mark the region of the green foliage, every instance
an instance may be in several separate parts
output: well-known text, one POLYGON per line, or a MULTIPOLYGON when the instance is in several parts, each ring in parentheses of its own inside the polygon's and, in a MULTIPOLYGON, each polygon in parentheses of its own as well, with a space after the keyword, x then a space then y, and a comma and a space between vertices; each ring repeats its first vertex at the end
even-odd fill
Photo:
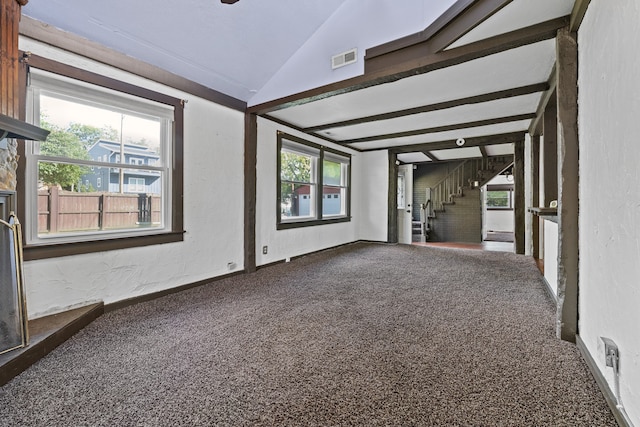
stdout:
POLYGON ((340 163, 326 160, 323 163, 323 185, 341 185, 342 166, 340 163))
MULTIPOLYGON (((87 150, 96 142, 101 139, 112 140, 118 140, 118 133, 114 128, 104 126, 102 129, 78 123, 70 123, 66 129, 48 122, 45 116, 41 120, 40 126, 51 132, 45 141, 40 143, 40 153, 44 155, 81 160, 91 160, 87 150)), ((59 185, 65 190, 78 191, 94 191, 92 186, 87 187, 81 183, 81 177, 91 171, 88 167, 61 163, 39 162, 39 180, 48 186, 59 185)))
POLYGON ((311 161, 310 157, 294 153, 286 152, 282 151, 281 154, 281 179, 286 181, 309 182, 311 177, 311 161))
MULTIPOLYGON (((45 155, 75 159, 89 159, 89 156, 82 143, 77 136, 64 130, 59 127, 45 121, 41 122, 42 127, 51 131, 45 142, 40 143, 40 153, 45 155)), ((59 185, 64 189, 73 190, 76 183, 78 183, 82 175, 88 171, 88 168, 76 165, 57 163, 39 162, 39 180, 48 185, 59 185)))
POLYGON ((67 132, 76 136, 82 143, 85 148, 86 149, 90 148, 94 143, 101 139, 112 141, 117 141, 119 138, 119 134, 117 130, 111 127, 106 126, 102 128, 97 128, 93 126, 77 123, 70 123, 66 130, 67 132))
POLYGON ((500 207, 509 208, 509 191, 487 191, 487 207, 500 207))

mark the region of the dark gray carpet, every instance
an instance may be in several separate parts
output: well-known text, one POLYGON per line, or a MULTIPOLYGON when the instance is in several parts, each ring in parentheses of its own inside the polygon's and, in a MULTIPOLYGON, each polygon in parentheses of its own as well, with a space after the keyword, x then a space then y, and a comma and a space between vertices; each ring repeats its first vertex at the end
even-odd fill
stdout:
POLYGON ((356 244, 303 258, 104 315, 37 364, 0 389, 0 426, 517 426, 616 426, 608 407, 574 345, 554 338, 554 310, 532 259, 508 253, 369 244, 356 244))

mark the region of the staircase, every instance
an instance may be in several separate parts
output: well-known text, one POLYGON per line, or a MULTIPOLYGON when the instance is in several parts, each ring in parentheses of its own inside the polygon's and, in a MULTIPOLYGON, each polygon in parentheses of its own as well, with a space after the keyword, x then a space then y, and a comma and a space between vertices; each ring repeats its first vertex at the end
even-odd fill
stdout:
MULTIPOLYGON (((470 212, 480 209, 477 219, 481 222, 480 188, 506 169, 513 163, 513 155, 467 159, 450 172, 446 177, 430 189, 431 196, 424 207, 424 223, 421 221, 414 225, 414 233, 423 234, 423 239, 428 240, 435 238, 442 241, 454 241, 449 239, 443 240, 443 227, 463 228, 471 226, 468 222, 470 212), (458 209, 452 208, 466 193, 471 199, 458 209)), ((481 229, 477 234, 481 240, 481 229)))

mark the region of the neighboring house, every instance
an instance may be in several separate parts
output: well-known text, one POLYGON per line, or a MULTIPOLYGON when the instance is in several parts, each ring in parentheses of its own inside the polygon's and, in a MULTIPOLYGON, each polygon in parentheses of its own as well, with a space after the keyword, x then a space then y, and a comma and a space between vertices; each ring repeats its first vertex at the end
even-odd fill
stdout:
MULTIPOLYGON (((291 216, 310 216, 310 185, 302 185, 295 190, 291 202, 291 216)), ((342 189, 334 187, 326 187, 324 190, 322 206, 323 215, 340 215, 342 204, 340 194, 342 189)))
MULTIPOLYGON (((161 188, 160 172, 135 169, 124 169, 123 183, 124 187, 123 192, 130 193, 160 194, 161 188)), ((82 184, 97 191, 112 192, 120 192, 120 170, 117 166, 112 168, 102 167, 94 167, 91 172, 82 176, 82 184)), ((139 165, 152 166, 159 160, 160 156, 148 147, 136 144, 124 144, 124 165, 139 165)), ((121 148, 119 142, 99 140, 88 150, 91 160, 121 164, 121 148)))

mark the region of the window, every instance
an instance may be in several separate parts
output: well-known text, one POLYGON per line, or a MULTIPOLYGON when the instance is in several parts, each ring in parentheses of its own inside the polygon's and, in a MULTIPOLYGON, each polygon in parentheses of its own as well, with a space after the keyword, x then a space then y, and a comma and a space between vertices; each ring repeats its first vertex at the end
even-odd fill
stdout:
POLYGON ((278 133, 278 229, 315 225, 323 223, 349 221, 349 202, 350 192, 349 184, 350 162, 350 155, 321 146, 284 133, 278 133))
POLYGON ((27 97, 27 116, 32 123, 52 131, 45 142, 29 141, 25 147, 25 233, 26 239, 25 258, 43 258, 92 251, 90 244, 74 250, 72 243, 100 242, 95 251, 182 240, 182 207, 180 202, 182 191, 182 165, 173 168, 174 159, 182 157, 182 134, 175 129, 182 129, 182 104, 180 100, 155 92, 39 58, 40 67, 31 67, 27 97), (44 71, 52 66, 66 71, 65 76, 44 71), (131 193, 144 193, 148 200, 140 200, 141 195, 131 193), (153 165, 145 164, 145 159, 153 159, 153 165), (29 257, 28 252, 38 253, 29 257))
POLYGON ((487 185, 486 198, 486 206, 488 210, 513 210, 513 199, 514 189, 513 184, 502 185, 498 184, 496 185, 487 185))
POLYGON ((130 177, 128 181, 128 191, 126 192, 133 193, 142 193, 146 191, 145 188, 145 180, 144 178, 140 178, 130 177))

